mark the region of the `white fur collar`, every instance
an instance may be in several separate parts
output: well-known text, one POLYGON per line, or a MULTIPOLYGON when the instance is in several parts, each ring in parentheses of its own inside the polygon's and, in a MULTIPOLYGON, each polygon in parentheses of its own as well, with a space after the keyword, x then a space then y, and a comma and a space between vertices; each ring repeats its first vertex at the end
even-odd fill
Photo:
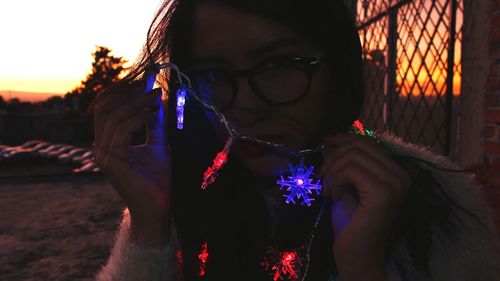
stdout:
MULTIPOLYGON (((422 164, 423 168, 431 172, 434 177, 439 181, 442 187, 455 202, 475 214, 487 228, 481 227, 479 222, 457 209, 453 209, 462 219, 464 225, 452 219, 450 224, 459 224, 456 228, 461 230, 458 234, 460 244, 454 243, 441 232, 437 231, 433 234, 433 244, 429 264, 430 274, 433 280, 461 280, 496 281, 500 280, 499 265, 500 261, 499 257, 498 236, 493 223, 492 213, 483 198, 480 190, 481 186, 474 180, 473 176, 464 172, 460 173, 443 171, 424 164, 422 164)), ((451 162, 448 158, 432 153, 429 149, 419 145, 409 144, 405 142, 400 138, 388 133, 382 133, 377 135, 383 143, 387 145, 396 153, 423 159, 448 169, 461 169, 458 165, 451 162)), ((406 265, 410 280, 429 280, 411 266, 409 257, 403 242, 400 246, 395 257, 400 262, 406 265)))

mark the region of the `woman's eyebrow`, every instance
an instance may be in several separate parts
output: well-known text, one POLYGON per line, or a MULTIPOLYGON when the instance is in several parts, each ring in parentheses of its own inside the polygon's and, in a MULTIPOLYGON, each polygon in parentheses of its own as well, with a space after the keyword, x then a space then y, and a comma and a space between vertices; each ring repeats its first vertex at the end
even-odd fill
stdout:
MULTIPOLYGON (((260 46, 255 48, 248 51, 249 56, 254 57, 261 57, 267 54, 287 48, 291 47, 295 47, 305 43, 302 39, 295 37, 284 37, 275 39, 263 44, 260 46)), ((216 66, 227 65, 227 61, 222 58, 216 57, 197 57, 192 60, 193 65, 201 66, 205 67, 216 66)))
POLYGON ((281 38, 273 40, 258 47, 249 51, 249 55, 252 56, 260 56, 285 48, 294 46, 299 45, 304 43, 304 41, 298 38, 294 37, 283 37, 285 38, 281 38))
POLYGON ((193 58, 193 65, 196 66, 202 66, 206 67, 213 66, 219 66, 228 64, 221 58, 209 57, 200 57, 198 58, 193 58))

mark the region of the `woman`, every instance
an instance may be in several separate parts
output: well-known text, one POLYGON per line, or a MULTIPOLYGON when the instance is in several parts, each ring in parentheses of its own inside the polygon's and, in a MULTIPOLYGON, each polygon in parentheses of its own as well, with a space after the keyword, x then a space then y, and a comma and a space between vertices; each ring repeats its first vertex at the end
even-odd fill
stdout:
MULTIPOLYGON (((99 95, 93 106, 96 160, 113 186, 127 205, 114 248, 108 263, 97 276, 98 280, 368 280, 495 280, 496 239, 489 214, 473 181, 446 160, 386 134, 380 134, 377 139, 347 133, 362 107, 361 48, 355 28, 341 1, 229 0, 181 1, 165 1, 153 22, 143 57, 121 83, 99 95), (225 165, 214 182, 204 189, 200 188, 202 175, 229 137, 218 115, 195 102, 187 102, 184 112, 184 130, 177 130, 173 113, 167 116, 166 131, 163 124, 164 114, 158 89, 144 95, 145 84, 136 81, 149 78, 143 75, 154 63, 174 63, 192 79, 200 99, 215 106, 238 133, 267 142, 283 144, 290 152, 313 148, 313 152, 301 159, 254 142, 236 141, 225 165), (317 167, 316 174, 323 184, 322 195, 315 197, 311 207, 285 204, 276 179, 291 163, 317 167), (133 137, 146 123, 147 128, 145 145, 130 146, 133 137)), ((163 73, 170 96, 179 86, 172 77, 163 73)), ((176 112, 175 98, 169 98, 167 112, 176 112)))

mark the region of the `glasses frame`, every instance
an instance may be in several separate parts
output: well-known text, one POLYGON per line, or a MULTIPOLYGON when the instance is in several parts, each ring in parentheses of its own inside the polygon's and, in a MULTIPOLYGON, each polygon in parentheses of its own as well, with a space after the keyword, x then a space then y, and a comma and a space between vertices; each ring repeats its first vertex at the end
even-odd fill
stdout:
MULTIPOLYGON (((228 71, 229 77, 228 81, 231 85, 233 92, 229 104, 225 106, 217 109, 221 111, 225 111, 232 107, 233 104, 238 92, 238 82, 237 80, 242 78, 246 79, 254 94, 268 105, 271 106, 282 106, 295 103, 303 99, 308 94, 313 76, 318 69, 324 57, 324 53, 322 52, 315 56, 285 57, 272 60, 257 64, 253 67, 245 69, 231 70, 228 71), (265 96, 257 85, 254 77, 261 72, 266 70, 283 64, 284 63, 294 63, 302 66, 301 70, 305 70, 308 79, 306 88, 302 94, 291 100, 283 101, 285 102, 274 101, 265 96)), ((192 69, 196 72, 195 68, 192 69)))

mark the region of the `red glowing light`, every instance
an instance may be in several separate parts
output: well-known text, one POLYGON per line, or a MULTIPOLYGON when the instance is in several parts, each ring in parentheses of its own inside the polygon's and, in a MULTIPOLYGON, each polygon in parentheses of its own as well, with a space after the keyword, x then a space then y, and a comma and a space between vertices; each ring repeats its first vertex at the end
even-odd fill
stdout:
POLYGON ((208 253, 208 246, 206 242, 204 242, 201 247, 201 251, 198 255, 198 257, 200 268, 199 277, 204 276, 206 273, 206 262, 207 264, 209 254, 208 253))
POLYGON ((203 176, 203 181, 201 187, 203 189, 204 189, 210 184, 214 182, 216 178, 219 171, 226 162, 227 161, 228 153, 226 149, 224 149, 224 150, 218 153, 213 161, 212 167, 208 167, 203 176))
POLYGON ((225 162, 226 162, 227 158, 227 154, 225 150, 221 152, 219 152, 216 156, 216 157, 213 162, 213 166, 218 169, 219 167, 220 169, 225 162))
POLYGON ((354 130, 359 133, 359 134, 364 135, 366 134, 363 124, 358 120, 355 120, 353 124, 354 130))
POLYGON ((283 252, 280 264, 275 265, 272 270, 276 270, 276 272, 274 276, 274 281, 276 281, 280 279, 282 279, 281 274, 288 274, 291 280, 293 277, 293 279, 298 278, 297 272, 296 274, 294 266, 296 259, 297 254, 294 250, 290 252, 283 252))
POLYGON ((179 279, 177 280, 184 280, 183 275, 183 254, 182 250, 177 250, 175 255, 177 263, 176 266, 176 272, 179 279))
POLYGON ((298 280, 300 267, 302 265, 301 260, 296 251, 289 251, 279 252, 273 248, 268 251, 267 257, 260 263, 266 271, 270 271, 274 281, 283 280, 286 278, 288 280, 298 280))

